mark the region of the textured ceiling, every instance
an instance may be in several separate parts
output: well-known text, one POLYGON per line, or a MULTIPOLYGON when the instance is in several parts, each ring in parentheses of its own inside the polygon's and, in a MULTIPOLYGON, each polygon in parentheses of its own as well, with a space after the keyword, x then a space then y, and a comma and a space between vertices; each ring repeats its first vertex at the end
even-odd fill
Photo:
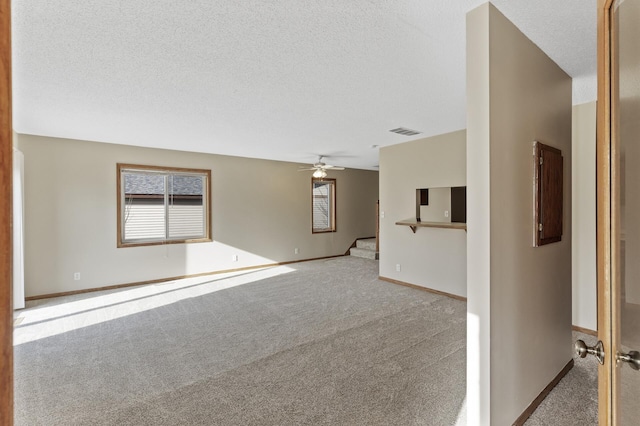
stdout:
MULTIPOLYGON (((22 0, 13 2, 14 129, 19 133, 308 163, 316 161, 319 154, 328 155, 328 164, 373 170, 378 160, 378 150, 371 146, 385 146, 465 128, 465 13, 484 2, 480 0, 313 0, 309 1, 219 0, 22 0), (388 132, 400 126, 424 132, 411 138, 388 132)), ((574 104, 596 99, 596 0, 495 0, 494 4, 574 79, 574 104)))

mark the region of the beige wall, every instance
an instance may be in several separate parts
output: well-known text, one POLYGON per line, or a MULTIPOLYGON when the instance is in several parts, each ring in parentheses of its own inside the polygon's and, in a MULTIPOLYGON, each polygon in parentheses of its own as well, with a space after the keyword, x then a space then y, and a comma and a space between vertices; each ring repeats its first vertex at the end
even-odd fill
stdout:
POLYGON ((584 104, 573 106, 572 123, 572 212, 573 216, 572 225, 572 321, 574 325, 592 330, 597 330, 597 278, 596 253, 596 101, 584 104))
MULTIPOLYGON (((483 300, 484 304, 470 303, 469 315, 484 317, 480 323, 489 322, 490 334, 477 337, 484 349, 477 353, 468 345, 469 369, 487 362, 473 358, 490 356, 489 375, 480 378, 481 383, 470 383, 467 397, 478 401, 480 392, 490 387, 489 401, 484 399, 474 407, 490 417, 490 425, 512 424, 572 358, 571 329, 571 79, 492 5, 486 3, 468 14, 468 144, 478 143, 484 146, 468 150, 468 163, 479 161, 485 164, 468 168, 468 191, 475 193, 469 200, 469 216, 468 298, 483 300), (537 248, 533 248, 533 168, 532 145, 534 139, 561 149, 564 159, 564 230, 562 241, 537 248), (486 78, 470 77, 476 72, 486 78), (488 60, 475 57, 488 54, 488 60), (484 251, 489 248, 489 259, 484 251)), ((479 413, 469 412, 469 419, 479 413)))
POLYGON ((491 399, 491 274, 490 266, 491 254, 491 229, 490 174, 491 157, 490 146, 490 104, 489 5, 485 4, 467 14, 466 30, 467 60, 467 185, 467 377, 467 418, 476 420, 476 425, 491 425, 490 403, 491 399))
POLYGON ((380 226, 380 276, 450 293, 462 296, 466 296, 466 233, 462 230, 427 228, 419 228, 415 234, 407 227, 395 225, 398 220, 415 219, 416 188, 433 188, 466 185, 466 130, 455 132, 382 148, 380 152, 380 209, 381 213, 380 226), (399 263, 401 271, 395 270, 399 263))
POLYGON ((297 172, 298 164, 79 141, 19 135, 20 147, 25 156, 25 231, 26 295, 31 296, 258 265, 269 263, 343 254, 355 238, 375 235, 375 205, 378 195, 378 172, 353 170, 333 172, 328 175, 337 179, 337 233, 311 234, 311 174, 297 172), (116 166, 118 162, 139 164, 210 169, 212 173, 212 221, 214 242, 116 249, 116 166), (81 281, 73 281, 74 272, 81 272, 81 281), (232 261, 233 255, 238 255, 238 262, 232 261))

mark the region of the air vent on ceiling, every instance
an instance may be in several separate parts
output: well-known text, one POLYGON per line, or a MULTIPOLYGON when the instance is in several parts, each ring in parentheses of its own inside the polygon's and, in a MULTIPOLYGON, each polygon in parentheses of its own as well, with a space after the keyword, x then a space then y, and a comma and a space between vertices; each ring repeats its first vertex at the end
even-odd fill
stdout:
POLYGON ((407 136, 413 136, 422 133, 422 132, 405 128, 399 127, 400 128, 391 129, 390 132, 391 132, 407 136))

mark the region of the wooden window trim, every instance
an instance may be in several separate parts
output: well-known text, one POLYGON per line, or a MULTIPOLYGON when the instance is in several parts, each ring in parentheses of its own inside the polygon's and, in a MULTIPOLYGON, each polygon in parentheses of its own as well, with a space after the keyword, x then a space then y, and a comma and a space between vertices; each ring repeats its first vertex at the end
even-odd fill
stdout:
POLYGON ((212 200, 211 191, 211 170, 207 169, 199 169, 145 165, 122 163, 117 163, 116 195, 117 197, 117 247, 122 248, 174 244, 212 242, 211 211, 212 200), (205 222, 205 237, 201 238, 181 239, 166 239, 158 241, 138 242, 126 242, 122 240, 123 233, 122 212, 121 175, 123 170, 135 170, 156 172, 201 174, 206 176, 206 186, 202 192, 206 197, 205 203, 206 211, 204 216, 205 222))
POLYGON ((336 217, 337 213, 337 187, 335 178, 312 178, 311 187, 311 216, 312 234, 317 234, 337 232, 336 217), (328 229, 316 230, 313 225, 314 199, 313 191, 314 189, 314 184, 317 182, 324 182, 332 184, 331 199, 332 197, 331 220, 331 227, 328 229))

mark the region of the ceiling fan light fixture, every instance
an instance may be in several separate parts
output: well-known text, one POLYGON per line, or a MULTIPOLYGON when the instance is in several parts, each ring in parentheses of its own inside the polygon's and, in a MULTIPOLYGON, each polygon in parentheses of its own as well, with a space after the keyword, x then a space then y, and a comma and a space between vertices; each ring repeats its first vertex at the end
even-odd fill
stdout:
POLYGON ((323 178, 327 176, 327 174, 325 170, 321 169, 318 169, 314 171, 313 176, 315 178, 323 178))

